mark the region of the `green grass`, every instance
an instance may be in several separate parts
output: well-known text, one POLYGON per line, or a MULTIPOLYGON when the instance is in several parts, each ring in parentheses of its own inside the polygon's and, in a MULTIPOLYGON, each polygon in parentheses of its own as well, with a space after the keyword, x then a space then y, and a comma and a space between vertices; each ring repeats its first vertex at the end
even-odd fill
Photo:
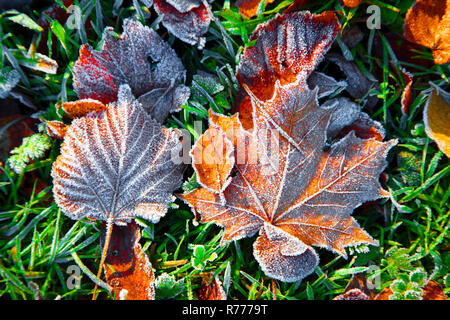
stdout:
MULTIPOLYGON (((313 12, 336 10, 344 12, 340 19, 344 31, 358 24, 364 34, 363 40, 353 49, 336 43, 333 50, 347 54, 368 76, 378 80, 379 88, 370 93, 380 98, 374 108, 364 109, 371 117, 381 122, 386 130, 386 139, 399 139, 399 144, 389 153, 385 187, 392 195, 391 199, 369 203, 355 210, 354 215, 362 227, 380 242, 380 247, 361 247, 350 250, 348 260, 318 248, 321 259, 320 266, 300 283, 284 283, 276 281, 276 299, 330 299, 343 291, 353 273, 366 272, 372 280, 379 276, 381 288, 387 287, 419 268, 423 268, 429 278, 439 282, 446 294, 450 294, 450 257, 449 248, 450 198, 449 160, 425 134, 422 116, 424 102, 432 84, 448 89, 448 67, 435 65, 429 69, 399 61, 383 36, 391 31, 402 34, 405 13, 413 1, 365 1, 356 9, 342 8, 338 0, 318 1, 307 7, 313 12), (415 67, 412 106, 408 115, 401 113, 400 100, 405 84, 398 71, 403 67, 415 67), (381 6, 382 30, 369 30, 364 27, 368 3, 381 6), (382 39, 382 56, 374 55, 375 35, 382 39)), ((50 170, 59 152, 60 142, 52 140, 44 156, 28 161, 22 173, 16 173, 7 165, 3 166, 0 181, 0 297, 7 299, 35 299, 38 295, 45 299, 89 299, 96 284, 92 281, 100 260, 100 222, 87 220, 75 221, 65 216, 52 200, 50 170), (74 264, 82 269, 79 288, 71 289, 67 285, 71 275, 67 270, 74 264), (37 193, 37 178, 49 186, 37 193), (31 193, 24 190, 23 183, 31 181, 31 193)), ((157 290, 157 299, 177 294, 176 299, 195 299, 202 272, 211 272, 220 276, 230 299, 272 299, 272 280, 263 274, 252 254, 253 237, 220 247, 219 243, 223 230, 212 224, 197 224, 188 206, 177 200, 164 218, 155 226, 143 220, 141 244, 149 256, 157 278, 166 272, 179 285, 162 287, 157 290)), ((0 33, 1 67, 16 70, 20 77, 17 90, 29 96, 38 110, 40 119, 58 120, 55 104, 78 99, 72 88, 72 69, 82 42, 98 48, 104 26, 113 26, 118 33, 124 18, 134 17, 151 26, 156 15, 149 16, 139 1, 126 1, 116 9, 114 1, 80 1, 83 12, 91 27, 72 30, 52 20, 47 43, 48 56, 58 62, 57 74, 48 74, 25 67, 23 62, 31 45, 45 36, 35 24, 50 1, 41 1, 20 13, 0 13, 0 33)), ((256 17, 248 21, 239 15, 233 1, 215 1, 212 8, 216 17, 207 34, 206 48, 200 51, 179 41, 162 29, 160 33, 175 48, 187 69, 187 84, 191 84, 193 93, 188 103, 166 121, 166 126, 185 128, 191 133, 193 141, 198 138, 194 123, 201 120, 206 129, 209 108, 219 113, 231 114, 238 83, 234 75, 242 49, 253 44, 248 40, 255 27, 285 9, 292 1, 277 1, 256 17), (221 86, 212 91, 193 79, 199 69, 218 75, 221 86)), ((196 188, 192 169, 187 169, 184 189, 196 188)), ((417 55, 432 60, 430 51, 425 48, 417 55)), ((111 298, 103 288, 100 299, 111 298)), ((327 69, 324 62, 319 68, 327 69)))

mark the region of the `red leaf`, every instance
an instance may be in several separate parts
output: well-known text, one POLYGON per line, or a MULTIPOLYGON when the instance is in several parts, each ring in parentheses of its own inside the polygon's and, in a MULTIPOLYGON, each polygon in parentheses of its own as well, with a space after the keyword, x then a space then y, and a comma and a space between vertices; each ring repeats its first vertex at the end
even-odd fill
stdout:
MULTIPOLYGON (((112 293, 116 300, 120 299, 133 300, 154 300, 155 296, 154 285, 154 277, 151 264, 146 254, 143 252, 139 243, 140 235, 139 228, 134 220, 124 226, 114 226, 111 237, 107 255, 105 261, 105 270, 107 282, 112 288, 112 293)), ((101 242, 102 248, 105 244, 105 223, 103 223, 101 242)))
POLYGON ((129 84, 133 94, 137 97, 149 114, 162 123, 169 113, 178 110, 180 105, 184 103, 189 96, 189 88, 178 84, 185 76, 185 70, 180 60, 173 49, 153 30, 137 21, 126 19, 123 26, 124 32, 119 39, 115 38, 110 27, 106 28, 103 34, 104 43, 101 51, 96 51, 87 45, 81 46, 79 58, 74 67, 74 88, 81 99, 94 99, 106 104, 117 100, 118 89, 121 84, 129 84), (149 57, 154 63, 153 67, 147 60, 149 57))

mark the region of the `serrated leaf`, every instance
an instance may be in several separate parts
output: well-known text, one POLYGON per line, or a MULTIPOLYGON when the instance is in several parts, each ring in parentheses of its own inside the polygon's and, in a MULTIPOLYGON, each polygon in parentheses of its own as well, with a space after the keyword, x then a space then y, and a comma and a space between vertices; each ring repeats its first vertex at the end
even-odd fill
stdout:
POLYGON ((208 1, 194 0, 154 0, 154 7, 157 13, 160 17, 163 25, 174 35, 181 40, 192 45, 198 45, 199 49, 203 49, 206 39, 201 35, 205 34, 213 17, 208 1))
MULTIPOLYGON (((374 138, 371 131, 375 130, 378 134, 381 127, 346 99, 336 99, 320 106, 317 100, 318 89, 310 90, 306 80, 320 57, 321 52, 314 52, 314 57, 306 54, 307 61, 299 71, 302 76, 292 75, 297 81, 284 84, 278 79, 274 79, 273 97, 262 101, 257 95, 261 88, 257 88, 256 95, 251 89, 259 79, 244 86, 251 100, 253 119, 252 132, 243 128, 237 116, 231 118, 210 114, 210 127, 219 127, 233 144, 235 164, 230 176, 231 181, 221 194, 204 187, 180 196, 201 216, 201 222, 214 222, 225 229, 221 244, 260 233, 254 244, 254 256, 268 276, 284 281, 291 282, 300 280, 313 272, 319 261, 318 256, 312 246, 327 248, 346 257, 345 247, 366 243, 376 245, 376 241, 360 227, 351 214, 355 208, 365 202, 388 196, 377 179, 386 166, 385 155, 397 141, 382 142, 382 136, 374 138), (355 130, 352 125, 356 119, 365 119, 355 130), (330 135, 335 140, 327 144, 330 135)), ((298 13, 288 17, 276 18, 270 29, 278 33, 280 23, 290 20, 298 38, 306 37, 300 31, 304 19, 312 19, 308 13, 301 19, 298 13)), ((322 36, 324 31, 316 29, 312 34, 322 36)), ((288 31, 284 36, 289 39, 294 39, 288 31)), ((218 165, 224 159, 223 154, 217 160, 218 165)), ((325 20, 332 26, 338 22, 325 20)), ((320 26, 328 31, 331 26, 320 26)))
POLYGON ((450 157, 450 129, 449 125, 450 121, 450 105, 442 96, 443 92, 439 96, 434 89, 426 103, 423 116, 424 120, 425 128, 427 135, 434 140, 437 144, 440 150, 448 157, 450 157))
POLYGON ((138 216, 156 223, 166 213, 168 204, 175 200, 171 193, 181 185, 183 165, 174 163, 171 158, 181 151, 180 134, 178 130, 164 128, 147 114, 133 96, 129 87, 125 85, 120 88, 117 102, 109 105, 107 109, 100 113, 92 113, 83 118, 75 119, 65 135, 60 155, 53 165, 52 170, 54 198, 65 214, 74 219, 89 217, 101 220, 113 219, 116 224, 124 224, 138 216))
POLYGON ((163 122, 170 112, 178 110, 180 105, 184 104, 189 96, 189 88, 178 83, 185 78, 185 70, 175 51, 153 30, 137 21, 126 19, 123 25, 123 34, 117 39, 112 33, 113 29, 109 27, 105 29, 103 33, 104 43, 101 51, 96 51, 87 45, 82 45, 80 49, 80 56, 74 66, 74 88, 80 98, 97 100, 105 104, 115 101, 121 84, 128 84, 147 112, 160 122, 163 122), (147 62, 149 57, 153 63, 147 62))
MULTIPOLYGON (((115 226, 112 231, 111 238, 105 262, 105 271, 107 282, 112 288, 111 292, 115 299, 128 300, 155 300, 154 276, 151 263, 139 244, 140 234, 139 228, 134 220, 124 226, 115 226)), ((103 223, 101 242, 102 248, 105 244, 105 223, 103 223)))

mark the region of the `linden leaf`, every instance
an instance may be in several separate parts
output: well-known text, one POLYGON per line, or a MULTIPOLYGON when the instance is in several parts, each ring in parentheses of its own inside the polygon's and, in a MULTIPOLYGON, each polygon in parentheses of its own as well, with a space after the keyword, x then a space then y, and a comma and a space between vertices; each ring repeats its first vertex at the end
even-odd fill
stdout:
POLYGON ((82 45, 80 49, 80 55, 74 66, 74 88, 81 99, 93 99, 105 104, 116 101, 120 84, 128 84, 134 94, 147 112, 162 123, 169 113, 178 110, 180 105, 185 103, 189 96, 189 88, 178 84, 185 76, 185 70, 180 60, 173 49, 153 30, 137 21, 126 19, 123 26, 124 31, 119 39, 114 36, 111 27, 105 28, 103 35, 104 43, 101 51, 95 51, 88 45, 82 45), (152 60, 152 64, 148 63, 148 58, 152 60))
MULTIPOLYGON (((125 226, 116 226, 112 231, 107 255, 105 261, 105 270, 107 282, 112 287, 112 293, 116 300, 120 299, 125 300, 155 300, 154 277, 151 264, 146 254, 142 252, 141 245, 139 244, 140 232, 136 222, 133 221, 125 226)), ((105 244, 105 222, 102 229, 101 244, 102 248, 105 244)))
POLYGON ((450 62, 450 0, 434 1, 436 0, 417 0, 413 6, 408 11, 406 15, 404 35, 407 40, 422 45, 431 49, 433 54, 435 64, 442 64, 450 62))
POLYGON ((450 105, 441 95, 446 94, 442 92, 439 96, 433 89, 433 92, 430 96, 426 104, 423 115, 424 119, 425 129, 428 136, 434 140, 437 144, 439 148, 446 156, 450 158, 450 130, 449 126, 450 120, 450 105))
MULTIPOLYGON (((185 201, 201 216, 201 223, 213 222, 225 228, 222 243, 251 236, 260 231, 254 245, 254 256, 268 276, 284 281, 291 282, 300 280, 313 272, 319 261, 318 256, 312 246, 327 248, 346 257, 345 247, 366 243, 376 245, 376 241, 362 229, 351 215, 353 210, 365 202, 388 196, 377 181, 386 164, 386 154, 396 141, 382 142, 384 134, 381 126, 360 111, 360 107, 345 98, 333 99, 320 106, 317 99, 319 88, 309 89, 306 79, 310 76, 312 63, 305 54, 307 69, 298 71, 301 76, 294 81, 283 84, 283 80, 275 79, 272 98, 261 100, 257 95, 265 92, 260 90, 252 91, 252 86, 258 79, 243 85, 251 99, 253 131, 245 130, 237 116, 230 118, 210 113, 210 128, 220 128, 233 145, 235 162, 230 182, 221 194, 204 187, 179 196, 185 201)), ((298 13, 282 19, 275 18, 278 24, 287 20, 302 24, 305 18, 310 20, 311 16, 308 12, 303 20, 298 13)), ((302 38, 298 26, 292 26, 291 30, 281 34, 288 39, 295 39, 291 32, 302 38)), ((215 159, 217 165, 223 165, 224 152, 215 159)), ((270 61, 272 50, 267 45, 267 57, 260 61, 270 61)), ((272 32, 280 34, 278 25, 270 23, 272 32)), ((316 29, 313 34, 322 35, 322 31, 316 29)), ((201 141, 204 147, 210 139, 206 139, 201 141)), ((309 43, 317 43, 317 39, 309 39, 309 43)), ((328 29, 322 25, 315 27, 328 29)))
POLYGON ((147 114, 133 96, 129 87, 125 85, 120 88, 117 102, 109 105, 105 111, 98 113, 91 113, 86 116, 73 121, 64 138, 60 154, 53 165, 51 174, 54 182, 53 193, 56 202, 66 215, 74 219, 89 217, 101 220, 112 219, 118 225, 129 222, 137 216, 147 219, 155 223, 166 213, 168 204, 174 200, 172 192, 181 185, 183 165, 173 163, 172 157, 178 155, 181 150, 180 134, 177 130, 164 128, 147 114))
POLYGON ((202 36, 208 29, 210 23, 214 18, 209 5, 207 1, 197 0, 154 0, 154 6, 155 10, 162 20, 162 24, 174 35, 181 40, 189 44, 193 45, 197 44, 200 50, 204 47, 206 39, 202 36))

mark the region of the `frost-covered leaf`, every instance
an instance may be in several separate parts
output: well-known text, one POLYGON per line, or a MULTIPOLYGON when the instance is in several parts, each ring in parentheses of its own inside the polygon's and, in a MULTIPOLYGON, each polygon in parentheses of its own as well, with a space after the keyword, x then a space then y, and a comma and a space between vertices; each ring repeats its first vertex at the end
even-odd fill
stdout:
POLYGON ((22 173, 25 168, 30 161, 41 158, 43 157, 46 151, 50 149, 51 145, 51 138, 47 135, 38 133, 31 136, 24 138, 22 143, 20 147, 15 148, 11 151, 11 155, 8 159, 8 164, 13 171, 19 174, 22 173))
POLYGON ((111 217, 116 224, 124 224, 138 216, 156 223, 166 213, 168 204, 174 200, 172 192, 181 185, 183 165, 174 163, 172 159, 181 152, 180 134, 178 130, 164 128, 147 114, 133 96, 129 87, 125 85, 120 88, 117 102, 109 105, 105 111, 98 113, 91 113, 86 116, 73 121, 65 136, 60 155, 53 165, 52 174, 54 185, 53 192, 55 200, 65 214, 74 219, 89 217, 101 220, 106 220, 111 217))
MULTIPOLYGON (((382 142, 384 134, 381 126, 360 111, 360 107, 345 98, 333 99, 320 106, 317 99, 318 89, 310 90, 306 81, 316 63, 311 61, 298 74, 303 74, 293 82, 273 78, 274 86, 271 98, 259 99, 265 92, 256 87, 256 93, 251 90, 258 79, 242 83, 252 101, 252 131, 245 130, 237 116, 229 118, 221 115, 210 114, 210 128, 221 129, 234 148, 234 166, 229 177, 231 181, 220 194, 204 187, 180 196, 201 216, 201 222, 213 222, 225 228, 221 244, 260 233, 254 244, 254 255, 264 272, 271 277, 288 282, 298 281, 313 272, 319 261, 318 256, 312 246, 324 247, 346 257, 345 247, 366 243, 376 245, 376 241, 362 229, 351 215, 353 210, 365 202, 388 196, 377 179, 386 166, 386 153, 397 141, 382 142)), ((304 23, 304 19, 313 19, 308 12, 303 19, 297 14, 282 19, 278 16, 278 23, 285 21, 298 21, 292 23, 304 23)), ((271 47, 267 47, 267 57, 261 61, 277 60, 271 54, 271 47)), ((305 37, 294 25, 291 29, 299 39, 305 37)), ((217 165, 223 164, 223 153, 215 160, 217 165)), ((289 31, 282 36, 289 39, 296 39, 289 31)), ((270 28, 276 33, 280 30, 276 24, 270 28)), ((312 28, 329 28, 319 24, 312 28)), ((315 30, 313 34, 322 34, 322 30, 315 30)), ((207 140, 201 142, 205 149, 207 140)), ((204 165, 204 161, 196 166, 204 165)))
POLYGON ((20 75, 19 74, 16 70, 12 70, 9 68, 2 68, 0 71, 0 99, 4 99, 7 98, 11 90, 16 86, 20 79, 20 75))
POLYGON ((408 10, 405 21, 405 26, 404 35, 407 40, 417 44, 422 45, 431 49, 433 54, 435 64, 442 64, 450 62, 450 4, 448 0, 437 1, 433 0, 417 0, 413 6, 408 10))
POLYGON ((178 110, 180 105, 184 104, 189 96, 189 88, 179 83, 185 78, 185 69, 175 52, 155 31, 135 20, 125 19, 123 26, 123 32, 120 38, 114 37, 111 27, 106 28, 103 34, 104 42, 101 52, 94 50, 88 45, 81 46, 79 58, 74 67, 74 88, 80 98, 97 100, 105 104, 116 101, 120 84, 128 84, 135 95, 151 115, 157 117, 161 123, 169 113, 178 110), (152 64, 148 61, 150 57, 152 64))
MULTIPOLYGON (((318 15, 307 13, 294 13, 282 15, 278 15, 273 19, 266 23, 259 25, 249 40, 257 40, 253 47, 246 47, 237 69, 236 76, 242 86, 246 85, 253 94, 262 101, 270 99, 273 95, 276 81, 283 85, 305 82, 311 72, 320 62, 334 40, 340 27, 336 17, 331 11, 318 15)), ((252 108, 250 99, 242 88, 238 94, 238 110, 244 128, 252 128, 252 108)))
MULTIPOLYGON (((143 252, 139 243, 140 235, 140 231, 135 221, 133 221, 123 226, 115 226, 112 231, 111 237, 105 262, 105 270, 107 282, 112 288, 112 294, 115 299, 130 300, 155 300, 154 277, 152 266, 147 255, 143 252)), ((104 223, 102 230, 101 242, 102 248, 105 244, 106 228, 104 223)))
POLYGON ((108 107, 99 101, 91 99, 82 99, 72 102, 66 102, 61 105, 61 108, 72 118, 77 118, 85 116, 91 112, 99 112, 104 110, 108 107))
POLYGON ((162 24, 174 35, 181 40, 192 45, 197 45, 201 50, 204 46, 206 40, 203 36, 209 28, 209 24, 214 19, 208 2, 199 0, 154 0, 154 6, 155 10, 162 20, 162 24))
MULTIPOLYGON (((369 80, 360 69, 357 64, 351 61, 347 61, 343 56, 335 53, 331 53, 326 56, 326 60, 330 61, 336 64, 341 70, 345 75, 347 85, 345 89, 352 97, 356 99, 360 99, 367 95, 370 90, 376 87, 376 82, 369 80)), ((367 98, 369 107, 373 107, 377 101, 377 96, 371 96, 367 98)))
POLYGON ((48 135, 57 139, 63 139, 66 133, 69 126, 65 124, 61 121, 55 120, 51 120, 53 121, 45 121, 46 127, 46 131, 48 135))
POLYGON ((440 150, 448 157, 450 157, 450 105, 442 96, 446 93, 441 91, 439 96, 434 89, 426 104, 423 115, 426 133, 431 138, 436 142, 440 150))
POLYGON ((323 73, 319 72, 312 72, 310 76, 309 76, 307 80, 308 86, 312 89, 318 86, 318 98, 322 98, 334 93, 338 93, 347 87, 347 83, 344 81, 338 81, 331 77, 323 73))

